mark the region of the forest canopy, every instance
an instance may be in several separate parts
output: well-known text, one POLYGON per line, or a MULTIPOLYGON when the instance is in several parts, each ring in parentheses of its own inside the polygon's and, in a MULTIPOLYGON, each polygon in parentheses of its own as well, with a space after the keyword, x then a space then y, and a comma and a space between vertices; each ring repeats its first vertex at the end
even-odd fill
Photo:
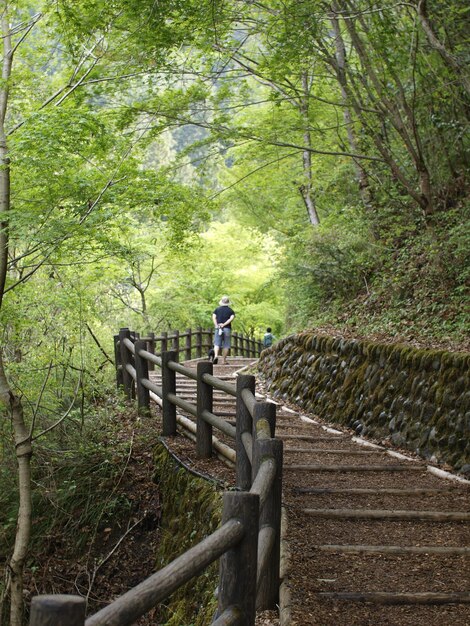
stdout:
MULTIPOLYGON (((235 308, 237 329, 260 337, 269 325, 277 337, 308 327, 461 350, 469 349, 469 200, 468 191, 470 87, 467 29, 470 7, 462 0, 415 0, 399 3, 388 0, 268 0, 254 3, 235 0, 2 1, 2 78, 0 84, 0 393, 2 405, 0 457, 10 468, 21 455, 18 472, 29 474, 33 440, 54 450, 64 433, 52 427, 67 415, 78 426, 86 421, 86 407, 107 393, 112 384, 112 338, 122 326, 148 333, 196 326, 211 327, 211 312, 223 294, 229 294, 235 308)), ((21 624, 21 575, 26 547, 17 543, 3 597, 12 596, 12 624, 21 624)))

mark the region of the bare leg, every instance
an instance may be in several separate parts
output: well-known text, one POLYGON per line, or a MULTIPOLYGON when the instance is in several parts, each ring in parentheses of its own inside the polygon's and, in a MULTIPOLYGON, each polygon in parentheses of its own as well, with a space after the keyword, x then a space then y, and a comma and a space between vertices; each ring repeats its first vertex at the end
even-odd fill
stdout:
POLYGON ((213 363, 216 364, 217 362, 219 351, 219 346, 214 345, 214 358, 213 363))

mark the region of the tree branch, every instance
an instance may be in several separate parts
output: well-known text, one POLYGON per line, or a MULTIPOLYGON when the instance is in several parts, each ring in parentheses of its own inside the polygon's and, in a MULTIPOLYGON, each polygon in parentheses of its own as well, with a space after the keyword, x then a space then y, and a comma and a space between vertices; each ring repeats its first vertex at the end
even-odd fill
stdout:
POLYGON ((39 433, 33 437, 31 437, 31 442, 32 442, 38 439, 54 429, 62 423, 68 416, 75 405, 75 401, 78 395, 78 391, 81 385, 82 380, 80 375, 75 391, 73 399, 69 407, 59 420, 58 420, 52 425, 46 429, 39 433))
POLYGON ((96 344, 100 350, 106 358, 111 364, 114 364, 114 362, 109 356, 99 342, 89 325, 88 322, 85 322, 85 325, 96 344))

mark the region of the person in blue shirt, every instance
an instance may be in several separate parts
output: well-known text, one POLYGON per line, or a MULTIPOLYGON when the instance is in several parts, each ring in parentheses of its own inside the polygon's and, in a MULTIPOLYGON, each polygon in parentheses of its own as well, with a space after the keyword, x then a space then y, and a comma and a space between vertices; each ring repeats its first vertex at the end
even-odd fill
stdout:
POLYGON ((273 343, 276 338, 272 333, 272 328, 268 327, 265 334, 263 338, 263 347, 266 348, 272 346, 273 343))
POLYGON ((230 306, 230 300, 228 296, 223 296, 220 301, 218 307, 212 312, 212 319, 215 327, 214 344, 214 356, 213 363, 217 365, 218 359, 219 351, 222 347, 223 364, 227 364, 227 357, 231 344, 231 324, 236 314, 230 306))

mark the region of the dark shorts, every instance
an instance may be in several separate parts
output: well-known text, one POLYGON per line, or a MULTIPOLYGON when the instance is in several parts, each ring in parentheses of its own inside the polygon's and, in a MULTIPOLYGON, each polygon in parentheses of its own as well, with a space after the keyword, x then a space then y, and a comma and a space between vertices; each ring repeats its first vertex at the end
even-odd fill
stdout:
POLYGON ((219 335, 218 329, 215 330, 214 337, 214 345, 220 347, 229 349, 231 346, 231 329, 226 327, 222 329, 224 334, 219 335))

